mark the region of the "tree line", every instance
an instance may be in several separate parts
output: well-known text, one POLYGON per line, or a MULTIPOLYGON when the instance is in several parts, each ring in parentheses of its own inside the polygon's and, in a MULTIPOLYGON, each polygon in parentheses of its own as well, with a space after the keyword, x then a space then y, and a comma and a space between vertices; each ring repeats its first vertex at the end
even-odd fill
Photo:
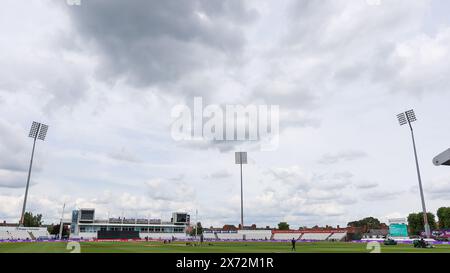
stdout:
MULTIPOLYGON (((441 229, 443 230, 450 229, 450 207, 442 207, 438 209, 436 214, 438 218, 438 222, 434 213, 428 212, 427 215, 428 220, 431 230, 441 229)), ((409 233, 412 235, 420 235, 421 232, 424 231, 424 225, 423 212, 416 213, 410 213, 407 218, 409 233)), ((357 221, 349 222, 347 226, 363 228, 366 230, 375 229, 380 229, 384 224, 380 222, 377 218, 372 217, 368 217, 357 221)))
MULTIPOLYGON (((438 209, 436 214, 438 218, 437 222, 435 214, 428 212, 427 214, 429 225, 432 230, 441 229, 443 230, 450 229, 450 207, 442 207, 438 209)), ((348 228, 349 227, 361 228, 361 232, 365 233, 366 232, 372 229, 380 229, 387 228, 387 224, 380 222, 380 220, 374 217, 367 217, 356 221, 352 221, 347 224, 348 228)), ((417 213, 410 213, 407 218, 409 233, 412 235, 419 235, 424 229, 423 212, 419 212, 417 213)), ((288 222, 281 222, 277 225, 279 230, 290 230, 288 222)))
MULTIPOLYGON (((30 212, 26 212, 24 215, 24 226, 27 227, 40 227, 43 225, 42 214, 38 214, 34 215, 34 214, 30 212)), ((49 234, 54 235, 58 235, 59 233, 60 228, 60 224, 51 224, 53 225, 47 227, 49 234)), ((62 236, 64 237, 69 235, 69 229, 67 225, 63 225, 63 231, 62 236)))

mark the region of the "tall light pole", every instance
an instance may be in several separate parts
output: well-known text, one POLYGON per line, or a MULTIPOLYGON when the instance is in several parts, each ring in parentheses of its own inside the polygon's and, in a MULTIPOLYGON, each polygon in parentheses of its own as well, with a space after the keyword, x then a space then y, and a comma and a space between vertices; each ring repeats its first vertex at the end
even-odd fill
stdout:
POLYGON ((427 212, 425 202, 422 184, 420 170, 419 166, 417 153, 413 128, 411 124, 417 120, 413 109, 408 111, 404 112, 397 115, 398 120, 401 126, 408 124, 410 128, 413 146, 416 165, 417 174, 418 178, 419 186, 420 193, 422 206, 424 222, 425 233, 427 238, 429 238, 431 234, 427 216, 427 212))
POLYGON ((198 231, 198 211, 196 208, 196 213, 195 228, 195 238, 197 241, 198 231))
POLYGON ((65 202, 63 205, 61 217, 60 223, 59 236, 59 240, 63 239, 62 238, 63 228, 64 224, 63 221, 65 206, 65 202))
POLYGON ((30 137, 34 139, 30 163, 29 168, 27 181, 24 199, 22 212, 21 217, 19 222, 19 226, 23 226, 24 222, 24 216, 25 212, 28 193, 31 174, 32 167, 33 163, 34 153, 37 139, 44 141, 48 130, 48 125, 47 125, 33 121, 30 131, 29 136, 30 137))
POLYGON ((245 152, 236 152, 235 155, 235 163, 240 165, 240 173, 241 191, 241 229, 244 229, 244 225, 243 206, 243 178, 242 171, 243 167, 242 166, 243 164, 247 164, 247 153, 245 152))

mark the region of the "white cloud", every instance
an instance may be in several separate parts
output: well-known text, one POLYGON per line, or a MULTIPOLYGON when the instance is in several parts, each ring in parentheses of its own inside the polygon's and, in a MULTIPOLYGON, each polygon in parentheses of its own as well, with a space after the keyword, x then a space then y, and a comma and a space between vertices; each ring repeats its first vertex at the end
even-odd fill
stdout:
POLYGON ((384 201, 389 200, 393 200, 400 197, 401 196, 401 192, 391 191, 379 190, 375 190, 367 193, 363 196, 363 199, 367 201, 374 202, 384 201))
POLYGON ((450 198, 450 177, 446 176, 447 177, 442 177, 435 179, 425 188, 425 192, 430 195, 431 198, 436 199, 445 200, 449 200, 450 198))
POLYGON ((224 169, 225 170, 220 170, 213 172, 205 177, 205 179, 223 179, 231 177, 232 175, 229 171, 224 169))
POLYGON ((375 182, 371 182, 365 181, 367 182, 363 182, 356 184, 356 187, 359 189, 372 189, 378 187, 379 184, 375 182))

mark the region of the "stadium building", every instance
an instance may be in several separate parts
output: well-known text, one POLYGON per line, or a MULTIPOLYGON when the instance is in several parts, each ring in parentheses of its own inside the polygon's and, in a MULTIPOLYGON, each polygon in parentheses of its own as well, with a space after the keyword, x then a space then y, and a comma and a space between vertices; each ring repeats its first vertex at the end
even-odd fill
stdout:
POLYGON ((345 228, 312 229, 292 230, 279 230, 267 228, 259 229, 239 229, 235 230, 231 229, 217 229, 212 228, 208 229, 205 229, 203 234, 205 239, 214 241, 219 240, 225 241, 242 240, 253 240, 276 241, 289 241, 293 239, 301 241, 345 241, 347 238, 349 229, 345 228))
POLYGON ((72 212, 71 227, 70 238, 77 239, 175 239, 182 239, 186 238, 186 230, 190 223, 190 215, 186 213, 174 212, 170 222, 164 222, 160 219, 113 218, 104 220, 95 218, 95 209, 79 209, 72 212))
POLYGON ((51 237, 48 232, 46 227, 17 227, 16 223, 15 226, 0 226, 0 241, 18 241, 41 240, 47 240, 51 237))

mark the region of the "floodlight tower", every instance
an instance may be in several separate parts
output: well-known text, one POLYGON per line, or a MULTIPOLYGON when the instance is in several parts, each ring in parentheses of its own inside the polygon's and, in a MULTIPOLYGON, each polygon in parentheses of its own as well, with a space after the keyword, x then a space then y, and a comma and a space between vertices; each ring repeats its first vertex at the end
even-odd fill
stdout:
POLYGON ((197 241, 198 231, 198 211, 196 208, 196 212, 195 227, 195 238, 197 241))
POLYGON ((235 155, 235 163, 240 165, 240 172, 241 190, 241 229, 244 229, 243 207, 243 183, 242 166, 243 164, 247 164, 247 152, 236 152, 235 155))
POLYGON ((431 234, 430 229, 430 227, 428 223, 427 213, 424 196, 421 178, 420 170, 419 166, 417 153, 413 128, 411 124, 417 120, 413 109, 408 111, 404 112, 397 115, 398 120, 401 126, 408 124, 410 128, 412 139, 415 159, 418 179, 422 206, 424 222, 425 233, 427 238, 429 238, 431 234))
POLYGON ((61 217, 60 223, 59 236, 59 240, 62 240, 62 236, 64 223, 63 219, 64 217, 65 204, 66 206, 65 202, 63 205, 61 217))
POLYGON ((34 153, 37 139, 44 141, 48 130, 48 125, 33 121, 30 131, 29 136, 30 137, 34 139, 30 163, 29 168, 27 181, 24 199, 22 212, 19 224, 19 226, 23 226, 24 222, 24 217, 26 206, 27 199, 30 180, 32 167, 33 163, 34 153))

